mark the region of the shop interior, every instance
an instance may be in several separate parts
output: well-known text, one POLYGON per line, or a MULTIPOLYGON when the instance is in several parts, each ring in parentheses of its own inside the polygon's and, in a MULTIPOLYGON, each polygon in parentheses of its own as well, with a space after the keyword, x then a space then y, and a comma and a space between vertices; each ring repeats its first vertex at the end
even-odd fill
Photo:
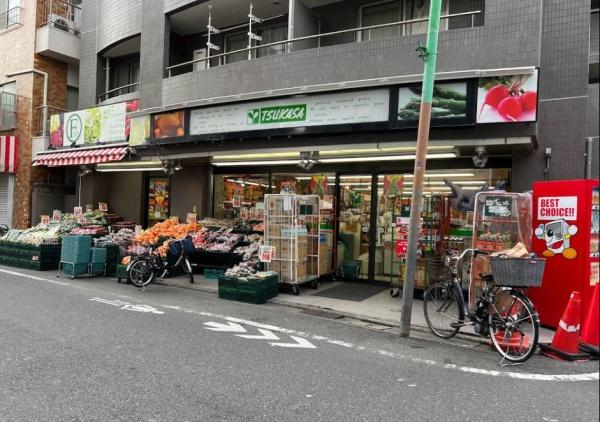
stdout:
MULTIPOLYGON (((403 255, 397 248, 406 237, 406 219, 409 215, 412 192, 412 174, 326 173, 293 172, 287 173, 271 173, 267 171, 261 174, 228 173, 214 175, 213 214, 215 219, 231 220, 238 219, 246 220, 257 233, 264 233, 264 197, 268 194, 318 195, 320 199, 321 233, 324 244, 327 248, 327 269, 323 275, 334 275, 339 279, 393 286, 401 285, 405 268, 403 255)), ((471 169, 431 170, 426 175, 419 252, 419 266, 416 277, 416 288, 423 288, 440 273, 442 252, 447 248, 457 250, 471 246, 474 196, 479 191, 494 187, 510 190, 510 168, 471 169)))

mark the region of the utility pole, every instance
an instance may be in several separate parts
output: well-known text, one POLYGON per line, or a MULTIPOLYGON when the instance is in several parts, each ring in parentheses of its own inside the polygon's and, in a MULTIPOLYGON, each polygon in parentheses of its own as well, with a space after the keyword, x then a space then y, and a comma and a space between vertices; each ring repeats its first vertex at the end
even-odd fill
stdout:
POLYGON ((413 187, 409 225, 409 237, 407 253, 407 275, 404 281, 401 317, 400 336, 407 338, 410 334, 411 316, 413 300, 414 284, 418 244, 418 239, 423 199, 423 186, 424 182, 431 116, 439 31, 442 0, 431 0, 429 15, 427 41, 426 47, 419 46, 417 50, 424 61, 424 71, 422 87, 422 94, 414 170, 413 187))

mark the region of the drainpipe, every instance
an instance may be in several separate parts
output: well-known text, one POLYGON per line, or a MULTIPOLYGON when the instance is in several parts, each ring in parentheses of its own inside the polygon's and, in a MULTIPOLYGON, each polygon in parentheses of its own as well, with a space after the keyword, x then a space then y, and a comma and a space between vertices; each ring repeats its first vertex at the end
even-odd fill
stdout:
POLYGON ((48 73, 37 69, 30 69, 22 71, 16 72, 6 75, 7 78, 25 74, 32 73, 40 75, 44 77, 43 102, 43 115, 42 136, 46 138, 47 132, 48 106, 47 107, 48 94, 48 73))

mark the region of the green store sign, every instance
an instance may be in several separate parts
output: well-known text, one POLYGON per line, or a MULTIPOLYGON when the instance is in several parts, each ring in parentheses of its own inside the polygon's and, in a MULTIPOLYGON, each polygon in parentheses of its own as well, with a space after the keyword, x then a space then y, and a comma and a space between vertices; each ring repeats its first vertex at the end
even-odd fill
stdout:
POLYGON ((306 104, 298 104, 296 105, 272 106, 273 107, 256 108, 248 110, 247 114, 248 120, 248 124, 252 125, 271 124, 279 123, 302 122, 307 120, 307 108, 306 104))

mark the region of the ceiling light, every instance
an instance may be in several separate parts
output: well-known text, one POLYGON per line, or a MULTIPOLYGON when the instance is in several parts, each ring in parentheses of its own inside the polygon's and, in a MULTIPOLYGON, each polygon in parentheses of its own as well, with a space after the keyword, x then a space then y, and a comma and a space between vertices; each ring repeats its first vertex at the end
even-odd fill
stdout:
MULTIPOLYGON (((354 157, 338 158, 322 158, 319 162, 326 163, 345 163, 358 162, 381 161, 390 161, 413 160, 415 159, 415 155, 399 155, 377 156, 354 157)), ((427 154, 427 159, 434 159, 453 158, 457 157, 455 153, 434 153, 432 154, 427 154)))
POLYGON ((215 162, 211 163, 215 166, 221 166, 225 167, 236 166, 248 166, 255 165, 253 166, 276 165, 293 165, 297 164, 297 160, 266 160, 264 161, 233 161, 215 162))
POLYGON ((133 172, 154 171, 162 171, 165 169, 162 167, 141 167, 139 168, 97 168, 96 171, 101 172, 133 172))
MULTIPOLYGON (((476 175, 473 173, 430 173, 423 176, 427 179, 428 178, 438 178, 449 177, 453 178, 456 177, 471 177, 476 175)), ((404 176, 408 178, 412 178, 415 177, 411 174, 405 174, 404 176)))
POLYGON ((106 169, 116 168, 120 169, 129 168, 139 168, 160 167, 162 170, 162 161, 122 161, 124 162, 102 163, 96 165, 97 170, 106 169))

